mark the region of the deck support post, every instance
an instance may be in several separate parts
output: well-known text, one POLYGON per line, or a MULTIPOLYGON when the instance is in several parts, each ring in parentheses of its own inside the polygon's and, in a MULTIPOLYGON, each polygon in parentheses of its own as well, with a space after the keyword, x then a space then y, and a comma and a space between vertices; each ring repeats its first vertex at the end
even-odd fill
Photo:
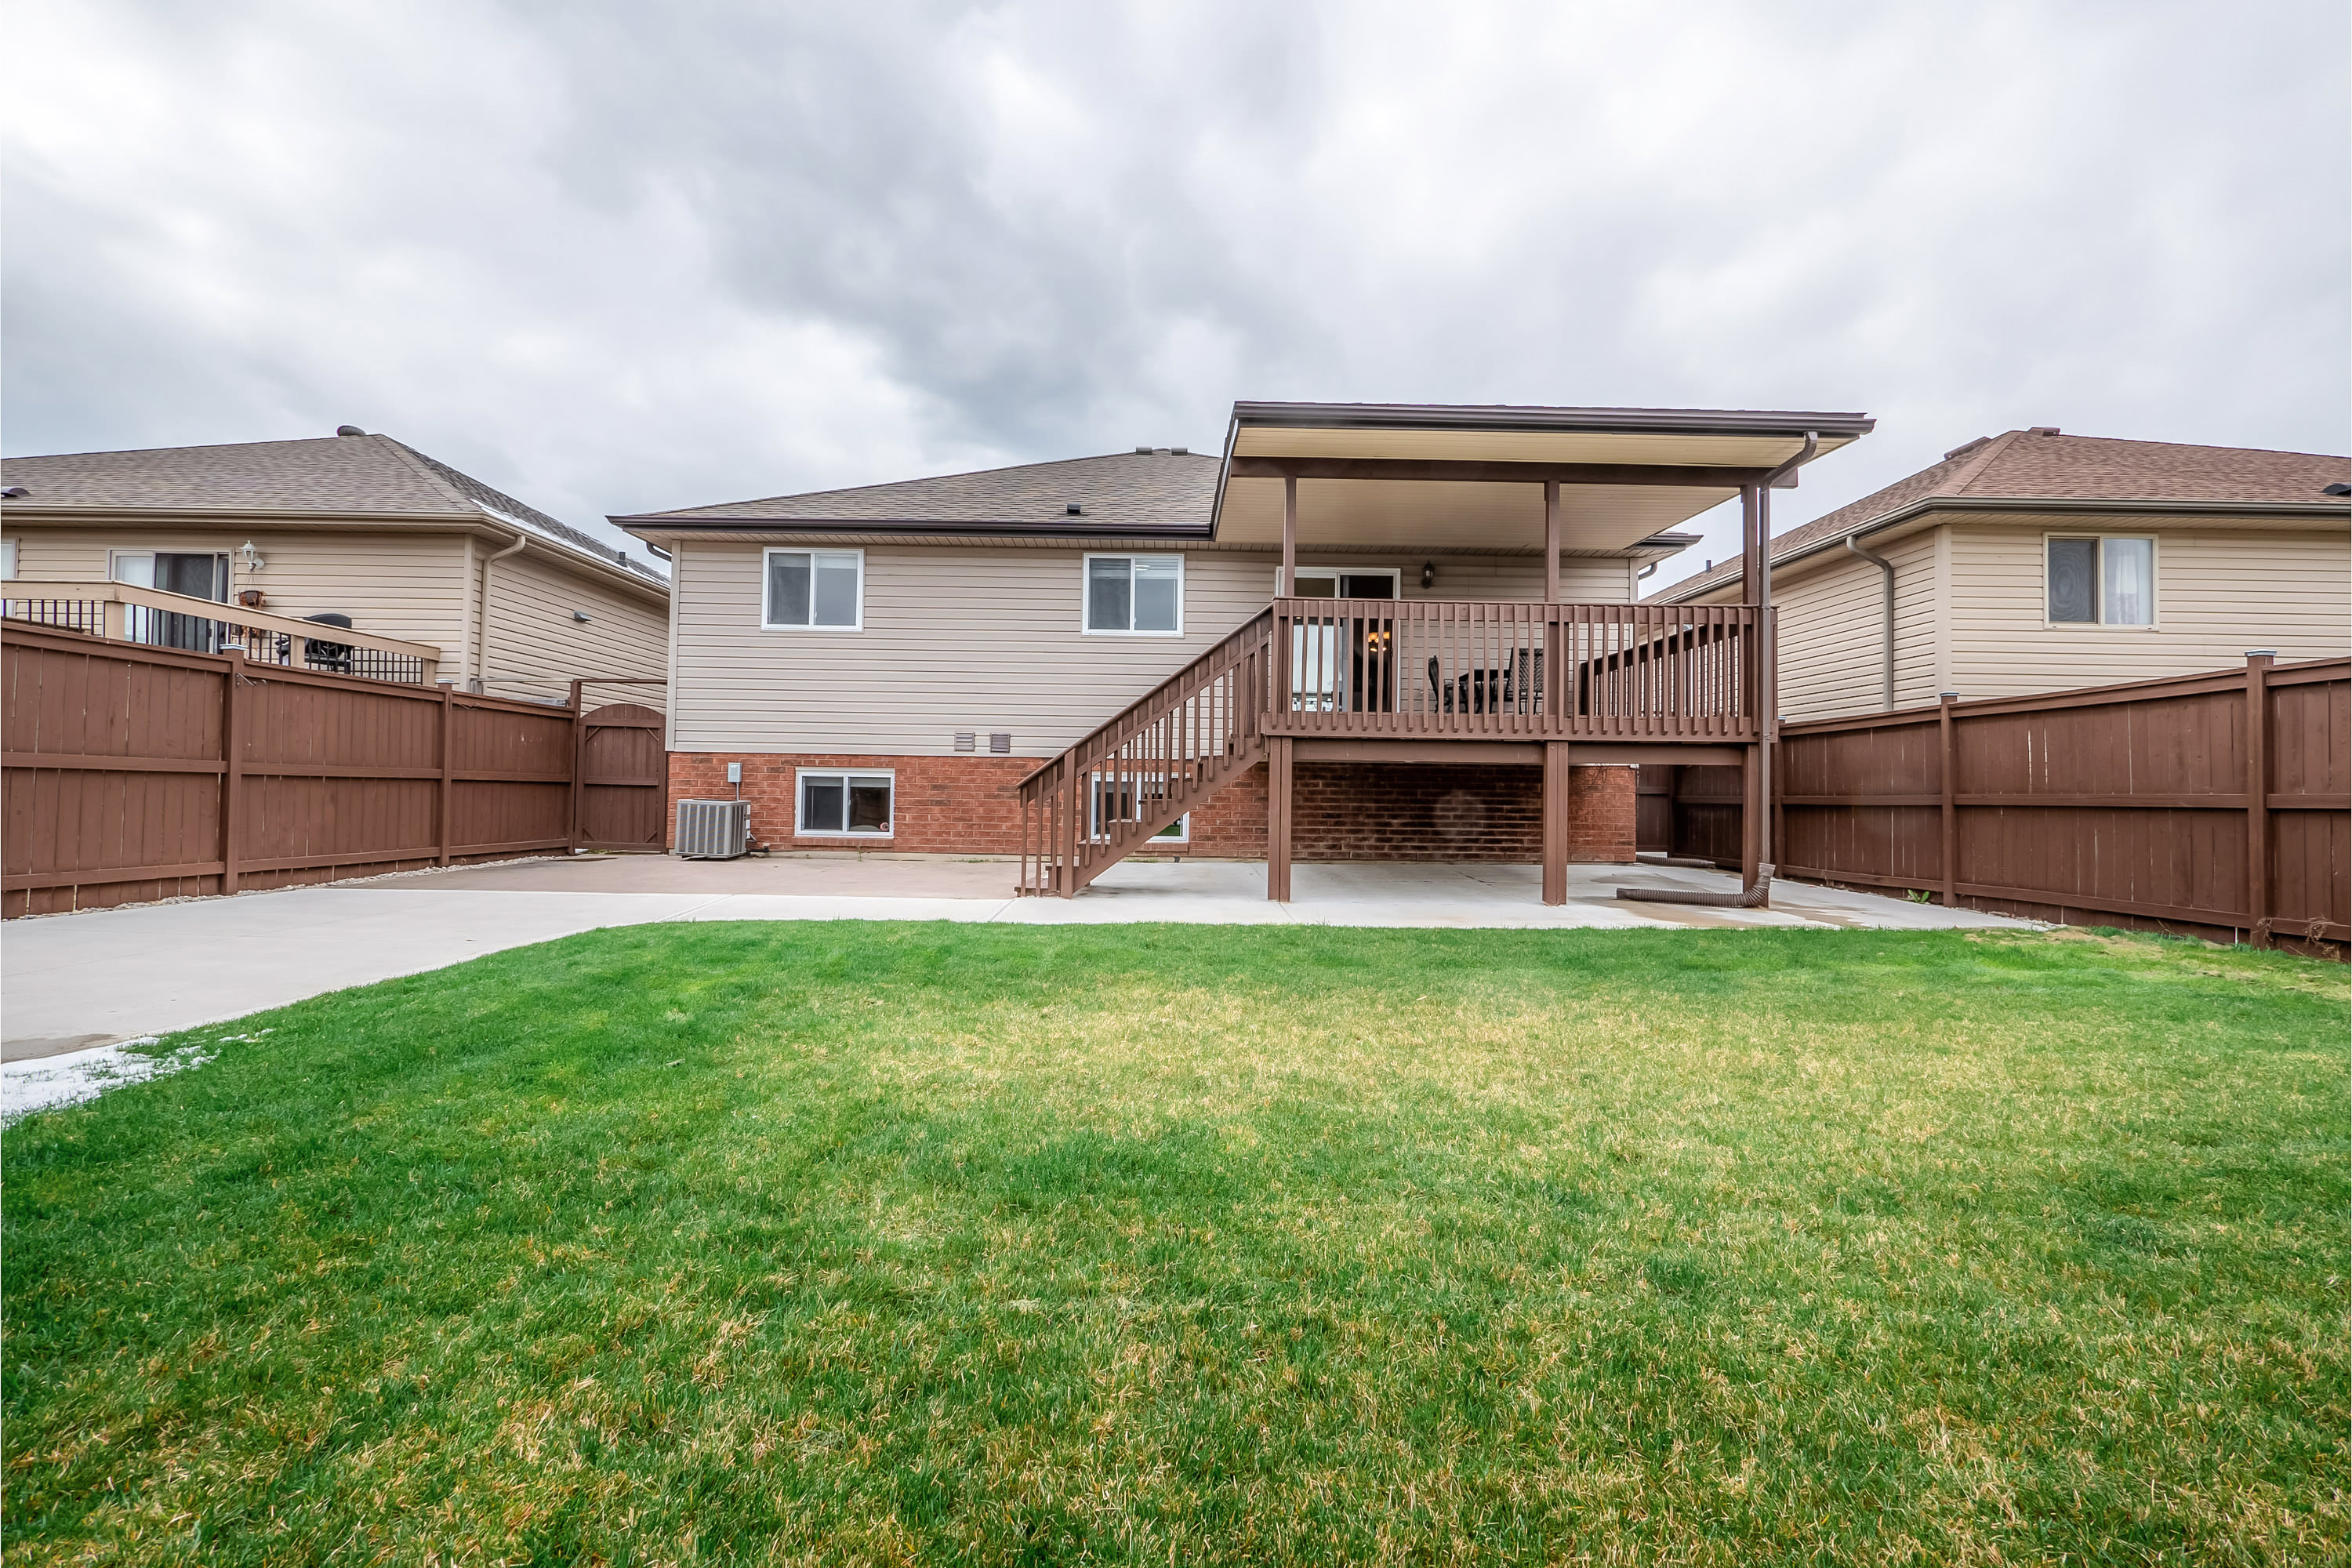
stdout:
POLYGON ((1294 595, 1297 560, 1297 479, 1294 477, 1286 477, 1284 481, 1284 499, 1280 567, 1277 596, 1287 598, 1294 595))
POLYGON ((1542 902, 1547 906, 1562 906, 1568 900, 1569 813, 1570 768, 1570 743, 1552 740, 1545 743, 1542 786, 1542 902))
POLYGON ((1268 780, 1267 841, 1267 897, 1270 901, 1286 903, 1291 900, 1291 862, 1293 807, 1293 739, 1287 736, 1271 736, 1266 739, 1268 780))

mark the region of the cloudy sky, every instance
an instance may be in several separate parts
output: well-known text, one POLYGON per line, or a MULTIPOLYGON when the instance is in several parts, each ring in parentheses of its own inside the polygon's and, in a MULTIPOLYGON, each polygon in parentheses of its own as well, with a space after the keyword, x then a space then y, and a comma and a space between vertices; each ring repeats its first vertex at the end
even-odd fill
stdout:
POLYGON ((393 434, 570 521, 1129 447, 1143 443, 1216 448, 1235 397, 1867 409, 1880 429, 1778 503, 1785 530, 1982 434, 2033 424, 2098 435, 2338 452, 2347 450, 2347 12, 2341 0, 2101 4, 1223 4, 959 5, 285 0, 14 0, 1 152, 0 437, 10 455, 321 436, 345 421, 393 434))

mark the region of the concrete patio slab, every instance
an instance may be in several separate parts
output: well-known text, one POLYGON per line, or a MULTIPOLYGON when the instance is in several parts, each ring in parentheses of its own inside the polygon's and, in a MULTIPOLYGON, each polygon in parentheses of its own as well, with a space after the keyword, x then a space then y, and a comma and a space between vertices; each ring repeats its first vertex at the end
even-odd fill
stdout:
POLYGON ((1298 865, 1291 904, 1267 903, 1262 863, 1123 862, 1075 900, 1010 898, 1015 867, 1003 861, 783 858, 711 863, 622 856, 479 867, 345 884, 9 921, 0 949, 5 1010, 0 1067, 89 1050, 113 1041, 191 1028, 327 993, 603 927, 680 921, 935 920, 1039 925, 1151 921, 1470 929, 1945 928, 2023 926, 2025 921, 1788 882, 1775 883, 1772 909, 1749 910, 1617 900, 1620 884, 1733 890, 1737 879, 1712 870, 1645 865, 1571 867, 1568 905, 1543 907, 1535 867, 1483 865, 1298 865))

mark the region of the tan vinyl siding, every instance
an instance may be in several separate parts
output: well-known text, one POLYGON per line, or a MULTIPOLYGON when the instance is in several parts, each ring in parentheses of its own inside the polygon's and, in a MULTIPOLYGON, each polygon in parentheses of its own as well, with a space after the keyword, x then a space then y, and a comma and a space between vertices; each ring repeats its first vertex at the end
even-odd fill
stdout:
POLYGON ((356 630, 432 644, 443 648, 444 674, 454 678, 465 639, 460 541, 453 536, 372 531, 247 533, 236 531, 94 527, 68 529, 20 528, 19 579, 37 581, 106 581, 110 550, 226 553, 231 555, 231 593, 259 587, 269 613, 298 617, 333 611, 351 616, 356 630), (249 574, 236 558, 236 550, 250 537, 265 563, 262 571, 249 574))
POLYGON ((2241 665, 2249 647, 2274 647, 2283 661, 2343 656, 2352 648, 2352 536, 2342 531, 2164 528, 2101 520, 2093 527, 2068 519, 2050 526, 1951 526, 1949 626, 1952 687, 1967 698, 2001 697, 2191 673, 2241 665), (2053 626, 2045 624, 2044 540, 2047 531, 2156 537, 2157 623, 2154 627, 2053 626))
MULTIPOLYGON (((496 695, 565 700, 570 679, 585 675, 663 675, 666 666, 667 614, 665 605, 621 592, 540 552, 536 545, 498 562, 490 576, 488 690, 496 695), (585 625, 573 619, 575 609, 592 617, 585 625)), ((587 701, 628 701, 662 709, 667 699, 661 686, 597 689, 587 693, 587 701)), ((477 553, 477 574, 488 552, 477 553)))
MULTIPOLYGON (((867 546, 862 632, 761 630, 761 546, 681 542, 675 553, 673 748, 683 751, 837 752, 889 754, 950 754, 957 731, 973 731, 983 753, 991 732, 1010 733, 1014 754, 1052 756, 1146 692, 1265 607, 1275 594, 1275 555, 1201 550, 1186 554, 1181 637, 1086 636, 1081 629, 1084 554, 1083 549, 867 546)), ((1540 599, 1542 570, 1538 560, 1307 552, 1301 563, 1397 567, 1409 597, 1540 599), (1425 595, 1419 583, 1422 565, 1434 562, 1438 581, 1425 595)), ((1623 560, 1570 560, 1563 564, 1563 595, 1590 601, 1625 602, 1631 584, 1623 560)))

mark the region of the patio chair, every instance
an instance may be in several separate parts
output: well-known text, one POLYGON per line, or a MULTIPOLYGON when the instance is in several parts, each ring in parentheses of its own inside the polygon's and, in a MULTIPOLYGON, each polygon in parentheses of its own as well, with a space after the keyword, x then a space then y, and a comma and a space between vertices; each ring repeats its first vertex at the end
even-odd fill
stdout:
POLYGON ((1517 649, 1515 664, 1516 687, 1509 673, 1506 670, 1502 700, 1506 707, 1516 705, 1518 711, 1540 711, 1544 655, 1542 649, 1517 649), (1532 680, 1529 673, 1532 659, 1532 680))

